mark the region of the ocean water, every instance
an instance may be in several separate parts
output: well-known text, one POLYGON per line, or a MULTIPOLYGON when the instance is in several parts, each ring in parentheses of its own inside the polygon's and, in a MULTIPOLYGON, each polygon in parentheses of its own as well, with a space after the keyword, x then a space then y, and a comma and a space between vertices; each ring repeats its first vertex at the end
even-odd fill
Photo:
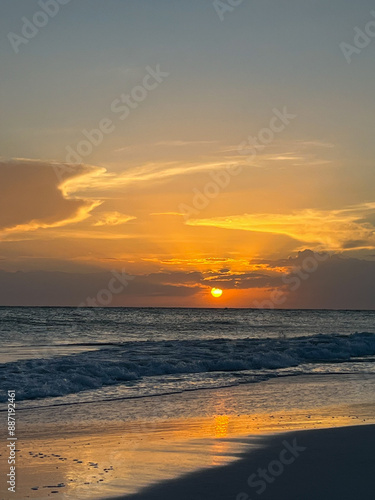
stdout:
POLYGON ((4 308, 0 309, 0 376, 2 385, 1 402, 4 410, 7 390, 16 390, 18 408, 52 407, 56 405, 69 405, 79 402, 94 402, 162 396, 196 390, 238 386, 242 384, 258 384, 275 377, 321 374, 375 376, 375 311, 307 311, 223 309, 169 309, 125 308, 96 309, 76 308, 4 308))

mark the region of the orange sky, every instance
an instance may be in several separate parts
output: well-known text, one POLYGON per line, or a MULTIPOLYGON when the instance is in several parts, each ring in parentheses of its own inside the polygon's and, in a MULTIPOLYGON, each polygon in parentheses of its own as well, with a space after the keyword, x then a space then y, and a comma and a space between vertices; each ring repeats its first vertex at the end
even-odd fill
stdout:
MULTIPOLYGON (((374 210, 374 203, 360 203, 337 209, 325 207, 310 209, 299 207, 293 192, 296 182, 291 185, 289 195, 273 189, 274 175, 293 176, 288 172, 272 171, 244 165, 238 176, 230 178, 226 188, 214 190, 214 179, 208 172, 224 172, 225 164, 219 168, 198 164, 192 173, 186 173, 181 165, 167 176, 159 175, 169 169, 162 165, 155 167, 151 177, 143 178, 148 168, 137 167, 135 171, 114 174, 101 167, 70 166, 38 161, 17 160, 0 165, 2 201, 7 208, 3 213, 1 230, 4 271, 50 271, 53 288, 53 273, 61 271, 78 275, 83 284, 90 273, 100 273, 100 280, 88 290, 94 298, 113 269, 122 270, 135 277, 124 293, 115 294, 108 305, 133 305, 219 307, 289 307, 294 288, 293 272, 296 267, 306 268, 298 279, 303 286, 328 263, 323 255, 330 261, 338 254, 344 262, 350 263, 374 247, 374 236, 369 219, 374 210), (222 288, 224 292, 220 298, 213 298, 210 293, 212 287, 222 288), (197 205, 196 192, 209 193, 208 184, 216 197, 202 196, 197 205), (267 197, 267 204, 263 203, 260 186, 267 197), (185 207, 190 207, 194 214, 183 214, 185 207), (251 181, 253 176, 257 181, 253 190, 251 181)), ((314 196, 315 185, 310 183, 310 192, 304 191, 306 198, 314 196)))
MULTIPOLYGON (((3 283, 0 304, 77 305, 106 288, 113 270, 124 270, 135 278, 123 292, 115 293, 107 305, 259 307, 372 307, 375 245, 374 154, 373 44, 369 43, 349 62, 340 49, 340 42, 353 43, 354 27, 370 20, 371 3, 313 2, 284 7, 278 2, 244 3, 221 19, 210 3, 179 2, 178 10, 170 0, 135 2, 112 1, 91 3, 89 16, 83 2, 68 6, 16 52, 9 42, 0 48, 3 63, 0 183, 0 271, 3 283), (221 298, 215 300, 209 293, 214 285, 225 290, 221 298), (327 257, 314 265, 314 251, 327 257), (294 277, 304 265, 314 270, 294 277)), ((23 0, 10 4, 0 22, 1 28, 19 33, 22 28, 22 16, 32 17, 36 6, 23 0)))

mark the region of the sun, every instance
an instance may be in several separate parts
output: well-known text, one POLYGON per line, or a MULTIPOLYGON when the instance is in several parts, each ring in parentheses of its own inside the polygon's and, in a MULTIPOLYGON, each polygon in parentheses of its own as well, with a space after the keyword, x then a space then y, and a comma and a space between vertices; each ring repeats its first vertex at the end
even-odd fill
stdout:
POLYGON ((221 296, 223 292, 223 290, 218 288, 212 288, 211 291, 212 296, 216 298, 222 297, 221 296))

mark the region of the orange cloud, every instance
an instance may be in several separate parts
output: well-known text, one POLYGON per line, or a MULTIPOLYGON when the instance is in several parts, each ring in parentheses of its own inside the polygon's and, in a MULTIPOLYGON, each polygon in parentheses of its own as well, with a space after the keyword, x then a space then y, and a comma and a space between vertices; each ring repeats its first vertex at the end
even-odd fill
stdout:
POLYGON ((250 231, 286 235, 300 241, 322 245, 325 249, 339 250, 347 247, 348 242, 360 242, 359 247, 375 248, 374 226, 365 217, 375 212, 375 203, 367 203, 339 210, 322 210, 308 209, 286 214, 269 214, 265 213, 257 214, 247 214, 224 217, 215 217, 208 219, 199 219, 189 220, 187 224, 193 226, 208 226, 225 229, 250 231))
POLYGON ((117 211, 112 211, 114 212, 106 212, 102 213, 99 219, 94 224, 94 226, 115 226, 119 225, 124 224, 129 221, 137 219, 135 217, 123 214, 117 211))

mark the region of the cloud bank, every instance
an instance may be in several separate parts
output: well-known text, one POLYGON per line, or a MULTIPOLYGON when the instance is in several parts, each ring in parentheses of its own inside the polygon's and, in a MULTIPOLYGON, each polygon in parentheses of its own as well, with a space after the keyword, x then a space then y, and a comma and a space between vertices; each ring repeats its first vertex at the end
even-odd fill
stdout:
MULTIPOLYGON (((337 255, 328 256, 317 265, 313 272, 302 272, 304 263, 315 254, 310 250, 306 250, 293 257, 269 262, 267 266, 256 271, 232 274, 228 268, 224 268, 217 272, 160 272, 134 276, 126 287, 114 295, 110 306, 153 306, 162 305, 189 306, 225 305, 226 297, 234 294, 240 307, 257 308, 252 291, 260 290, 266 299, 273 291, 278 290, 286 297, 280 308, 351 309, 375 309, 375 261, 347 258, 337 255), (204 299, 211 287, 223 287, 224 293, 220 303, 210 304, 204 299), (302 275, 299 286, 295 286, 290 278, 302 275)), ((108 272, 93 272, 89 273, 40 271, 30 272, 10 272, 0 271, 0 305, 65 306, 77 306, 89 298, 95 298, 100 291, 107 288, 112 275, 108 272)))

